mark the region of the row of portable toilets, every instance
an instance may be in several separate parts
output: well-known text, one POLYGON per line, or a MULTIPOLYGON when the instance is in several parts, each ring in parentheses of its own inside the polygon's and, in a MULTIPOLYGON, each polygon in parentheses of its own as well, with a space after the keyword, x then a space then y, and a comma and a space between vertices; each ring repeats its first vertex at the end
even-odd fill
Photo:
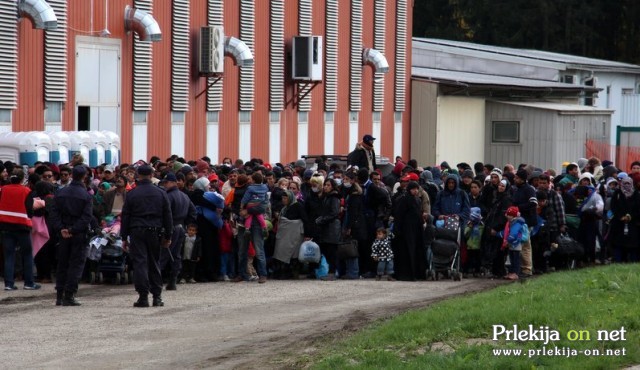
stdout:
POLYGON ((90 167, 95 167, 104 163, 114 165, 120 164, 120 138, 116 133, 109 131, 65 131, 51 132, 33 131, 31 132, 6 132, 0 133, 0 161, 9 161, 23 165, 33 166, 38 161, 59 164, 69 163, 71 158, 77 153, 81 154, 90 167))

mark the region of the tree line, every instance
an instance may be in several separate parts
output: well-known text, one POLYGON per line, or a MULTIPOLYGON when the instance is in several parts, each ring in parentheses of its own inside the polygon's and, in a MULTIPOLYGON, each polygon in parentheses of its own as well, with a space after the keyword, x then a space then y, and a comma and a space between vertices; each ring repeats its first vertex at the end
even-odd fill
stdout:
POLYGON ((418 37, 438 38, 489 45, 541 50, 630 63, 640 65, 640 1, 634 0, 415 0, 414 13, 413 36, 418 37))

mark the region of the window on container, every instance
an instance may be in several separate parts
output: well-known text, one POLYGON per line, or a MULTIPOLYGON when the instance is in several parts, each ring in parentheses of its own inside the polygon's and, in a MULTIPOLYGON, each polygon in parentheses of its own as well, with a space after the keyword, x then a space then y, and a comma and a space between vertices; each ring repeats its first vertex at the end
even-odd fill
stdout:
POLYGON ((632 88, 622 88, 622 95, 631 95, 635 93, 634 89, 632 88))
POLYGON ((302 112, 298 112, 298 123, 308 123, 308 112, 304 111, 302 112))
POLYGON ((520 143, 519 127, 520 123, 519 121, 492 121, 492 143, 520 143))
POLYGON ((607 123, 608 122, 604 121, 602 123, 602 136, 603 138, 606 137, 606 129, 607 123))

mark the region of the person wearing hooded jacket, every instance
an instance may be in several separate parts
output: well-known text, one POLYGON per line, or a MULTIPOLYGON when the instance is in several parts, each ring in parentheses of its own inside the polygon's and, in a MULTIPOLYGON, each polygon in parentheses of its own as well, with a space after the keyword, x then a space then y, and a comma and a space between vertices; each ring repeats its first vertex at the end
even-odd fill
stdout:
POLYGON ((340 241, 342 229, 339 218, 341 203, 340 196, 338 192, 338 186, 332 178, 324 180, 322 192, 320 198, 322 204, 321 213, 314 221, 318 228, 319 234, 318 242, 322 253, 325 257, 329 266, 329 274, 321 280, 335 280, 336 262, 336 254, 337 246, 340 241))
MULTIPOLYGON (((527 183, 529 173, 524 169, 518 170, 514 179, 514 189, 512 198, 514 206, 518 207, 521 216, 525 221, 530 230, 537 225, 537 206, 538 206, 535 188, 527 183)), ((522 258, 521 269, 521 273, 524 277, 531 276, 533 272, 532 252, 530 240, 522 243, 521 258, 522 258)))
POLYGON ((449 174, 446 179, 444 189, 437 194, 436 201, 431 210, 433 216, 437 219, 443 219, 447 216, 452 215, 457 215, 460 220, 460 224, 464 224, 468 220, 470 209, 468 194, 459 188, 459 183, 458 176, 454 174, 449 174))
POLYGON ((501 249, 502 241, 497 235, 504 228, 507 221, 505 215, 506 211, 512 205, 511 194, 509 190, 510 184, 506 179, 501 179, 498 184, 496 193, 489 208, 485 221, 485 230, 483 234, 481 247, 483 256, 482 261, 483 267, 495 277, 503 277, 505 274, 505 252, 501 249))
POLYGON ((619 262, 636 262, 640 260, 639 246, 640 212, 640 192, 634 189, 632 178, 627 177, 622 179, 618 188, 614 192, 611 198, 611 212, 612 214, 608 236, 609 241, 613 247, 614 261, 619 262))
POLYGON ((598 231, 597 222, 602 215, 604 203, 601 197, 597 192, 594 186, 595 181, 593 177, 590 173, 584 173, 580 178, 578 186, 568 191, 575 197, 578 207, 577 214, 580 219, 580 224, 576 236, 576 240, 582 243, 585 249, 585 262, 590 263, 594 263, 596 259, 596 239, 598 235, 598 231))

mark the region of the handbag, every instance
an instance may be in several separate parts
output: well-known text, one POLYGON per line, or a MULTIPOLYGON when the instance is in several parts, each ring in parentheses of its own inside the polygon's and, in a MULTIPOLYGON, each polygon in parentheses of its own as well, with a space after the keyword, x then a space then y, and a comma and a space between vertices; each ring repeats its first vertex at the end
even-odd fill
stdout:
POLYGON ((339 260, 344 260, 352 258, 359 258, 358 247, 358 242, 353 239, 349 240, 343 241, 338 244, 336 253, 339 260))

